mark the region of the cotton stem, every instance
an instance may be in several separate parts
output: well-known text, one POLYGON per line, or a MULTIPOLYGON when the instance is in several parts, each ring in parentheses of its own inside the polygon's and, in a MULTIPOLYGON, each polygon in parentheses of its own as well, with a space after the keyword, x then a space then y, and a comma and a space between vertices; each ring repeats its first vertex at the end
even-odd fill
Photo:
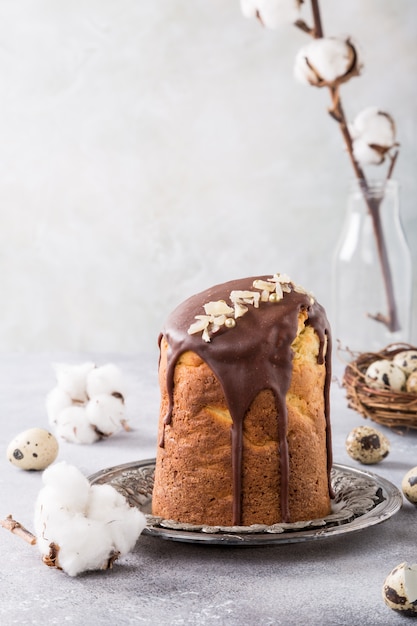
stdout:
MULTIPOLYGON (((367 180, 361 167, 354 156, 352 139, 348 127, 339 92, 338 86, 329 86, 332 105, 329 112, 339 125, 344 141, 355 175, 359 182, 364 199, 371 216, 384 283, 387 301, 388 315, 378 314, 369 316, 375 320, 384 323, 391 332, 400 330, 397 307, 395 297, 391 270, 381 220, 380 209, 384 196, 384 189, 379 198, 371 197, 367 180)), ((320 11, 319 0, 311 0, 311 4, 314 26, 309 32, 315 38, 320 38, 324 36, 320 11)), ((390 180, 398 154, 398 150, 392 157, 386 180, 390 180)))
POLYGON ((22 538, 31 545, 35 545, 37 540, 35 536, 21 524, 17 521, 13 519, 12 515, 8 515, 5 520, 0 520, 0 526, 22 538))
POLYGON ((320 9, 319 4, 319 0, 311 0, 311 4, 314 24, 314 38, 323 38, 323 30, 322 26, 320 9))

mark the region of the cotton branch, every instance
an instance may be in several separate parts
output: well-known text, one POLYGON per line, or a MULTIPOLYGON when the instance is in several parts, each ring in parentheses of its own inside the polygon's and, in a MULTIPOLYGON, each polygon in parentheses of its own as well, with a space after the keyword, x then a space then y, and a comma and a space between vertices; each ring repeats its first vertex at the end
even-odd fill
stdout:
POLYGON ((323 38, 323 31, 320 11, 319 4, 318 0, 311 0, 311 4, 314 24, 314 38, 323 38))
MULTIPOLYGON (((394 141, 366 141, 355 134, 353 138, 344 113, 339 91, 341 85, 360 73, 360 65, 355 46, 347 39, 324 36, 319 0, 310 0, 312 27, 297 14, 291 17, 291 23, 314 39, 308 45, 300 49, 296 57, 294 71, 296 78, 303 82, 319 88, 328 87, 332 104, 328 112, 338 124, 357 180, 372 221, 379 260, 383 278, 388 314, 384 315, 380 313, 371 316, 376 320, 385 324, 390 331, 394 332, 400 329, 391 271, 381 220, 380 207, 385 195, 384 187, 378 198, 370 193, 370 186, 361 165, 370 163, 379 164, 387 157, 391 159, 386 181, 391 177, 397 157, 392 151, 396 145, 394 141)), ((256 17, 265 27, 276 28, 278 23, 278 9, 284 8, 278 0, 270 0, 262 5, 262 12, 259 0, 240 0, 245 17, 256 17)), ((395 126, 389 115, 378 110, 377 114, 392 123, 391 133, 395 138, 395 126)), ((292 6, 299 9, 304 0, 293 0, 292 6)), ((385 128, 385 137, 390 135, 390 130, 385 128)), ((284 3, 287 10, 291 3, 284 3)))
POLYGON ((21 524, 15 520, 9 514, 4 520, 0 520, 0 526, 22 538, 31 545, 35 545, 37 541, 35 536, 21 524))
POLYGON ((294 23, 295 26, 304 32, 312 36, 314 36, 314 30, 313 28, 308 26, 308 25, 304 20, 300 19, 294 23))
MULTIPOLYGON (((383 192, 380 198, 370 197, 368 182, 362 169, 354 155, 352 138, 348 127, 339 92, 339 85, 329 87, 332 105, 328 112, 338 122, 355 175, 360 184, 364 199, 368 207, 372 220, 385 288, 387 301, 388 314, 384 315, 380 313, 374 315, 368 314, 373 319, 386 325, 391 332, 399 331, 400 327, 394 292, 392 277, 379 209, 384 196, 383 192)), ((319 4, 319 0, 311 0, 311 4, 314 27, 309 29, 302 29, 316 39, 324 37, 319 4)), ((392 157, 386 180, 391 177, 398 154, 398 150, 392 157)))

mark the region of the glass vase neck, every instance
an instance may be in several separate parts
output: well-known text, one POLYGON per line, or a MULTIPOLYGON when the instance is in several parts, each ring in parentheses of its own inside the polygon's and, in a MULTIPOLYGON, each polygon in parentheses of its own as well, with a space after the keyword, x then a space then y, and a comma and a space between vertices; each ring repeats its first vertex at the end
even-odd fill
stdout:
POLYGON ((348 191, 351 197, 359 194, 363 197, 373 198, 377 200, 382 200, 386 195, 390 196, 398 197, 399 190, 399 186, 397 181, 393 179, 385 180, 374 180, 354 179, 350 182, 348 191))

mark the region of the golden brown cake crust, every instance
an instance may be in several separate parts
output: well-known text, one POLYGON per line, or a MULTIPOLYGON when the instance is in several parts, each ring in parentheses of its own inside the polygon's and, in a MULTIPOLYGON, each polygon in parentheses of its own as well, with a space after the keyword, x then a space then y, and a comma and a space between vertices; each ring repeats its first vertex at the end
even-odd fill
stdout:
MULTIPOLYGON (((291 371, 289 387, 286 391, 284 405, 281 410, 272 386, 265 381, 264 388, 256 391, 248 409, 244 413, 238 490, 240 497, 240 525, 271 524, 285 520, 292 522, 326 516, 330 510, 328 445, 329 439, 325 389, 328 376, 325 360, 321 358, 327 349, 327 336, 323 339, 312 325, 308 325, 307 307, 297 306, 294 337, 291 343, 291 371), (286 486, 283 466, 284 456, 288 458, 288 477, 286 486), (285 424, 285 440, 288 450, 282 447, 282 424, 285 424), (287 499, 288 512, 282 512, 282 503, 287 499)), ((159 432, 153 500, 153 515, 189 523, 228 526, 237 523, 234 504, 236 492, 233 445, 233 419, 222 384, 207 362, 193 350, 179 350, 173 359, 172 347, 166 337, 162 337, 159 376, 161 399, 159 432), (170 370, 173 382, 170 387, 170 370)))

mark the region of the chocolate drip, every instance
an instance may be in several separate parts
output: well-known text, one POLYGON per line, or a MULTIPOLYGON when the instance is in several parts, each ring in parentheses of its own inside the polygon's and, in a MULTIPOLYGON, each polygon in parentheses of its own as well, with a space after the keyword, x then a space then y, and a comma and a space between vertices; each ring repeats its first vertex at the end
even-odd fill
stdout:
MULTIPOLYGON (((195 317, 203 312, 203 305, 211 301, 227 300, 231 290, 253 290, 253 281, 258 278, 268 280, 266 276, 241 279, 215 286, 190 298, 174 310, 168 319, 163 333, 168 343, 167 386, 169 405, 164 424, 171 424, 172 416, 175 366, 180 354, 190 350, 197 354, 206 362, 221 384, 232 420, 233 525, 241 524, 241 480, 242 470, 243 424, 245 414, 260 391, 270 389, 274 394, 278 418, 281 483, 281 512, 283 521, 289 521, 290 515, 288 504, 289 472, 289 455, 288 451, 286 395, 291 383, 293 353, 290 346, 297 335, 299 312, 306 309, 308 316, 306 323, 314 328, 320 340, 318 363, 326 363, 325 401, 328 476, 330 486, 331 452, 329 406, 329 393, 331 373, 330 362, 330 330, 324 310, 317 302, 312 303, 309 295, 293 291, 284 294, 284 298, 278 302, 262 302, 258 308, 249 305, 246 314, 236 320, 235 328, 223 327, 213 335, 208 343, 202 339, 201 333, 191 335, 187 332, 195 317), (323 352, 327 336, 326 357, 323 352)), ((164 446, 163 434, 159 445, 164 446)))

